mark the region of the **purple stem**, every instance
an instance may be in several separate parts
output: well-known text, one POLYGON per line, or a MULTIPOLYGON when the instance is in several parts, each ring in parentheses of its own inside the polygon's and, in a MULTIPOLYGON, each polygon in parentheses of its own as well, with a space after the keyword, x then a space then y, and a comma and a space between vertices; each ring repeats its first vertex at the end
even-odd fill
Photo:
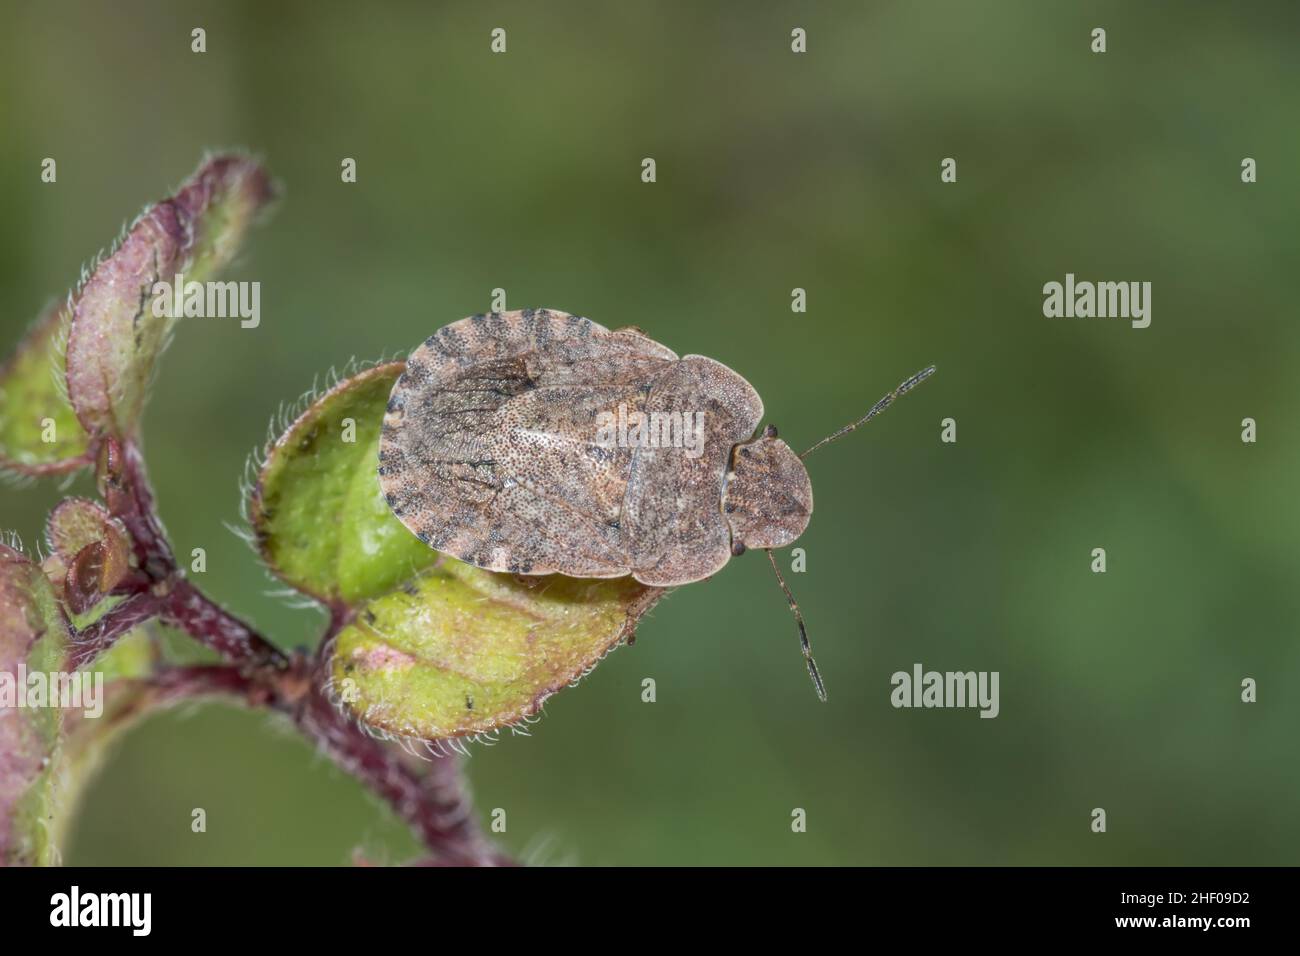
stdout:
POLYGON ((477 826, 469 799, 461 784, 459 758, 451 755, 432 756, 417 769, 402 752, 364 733, 327 699, 316 684, 295 720, 306 736, 315 741, 341 768, 361 780, 403 819, 442 865, 514 865, 512 860, 492 848, 477 826))
POLYGON ((361 780, 411 827, 439 865, 513 865, 513 861, 493 849, 475 823, 470 803, 461 785, 458 760, 455 756, 433 756, 429 761, 414 763, 399 751, 365 734, 330 702, 306 668, 306 659, 298 656, 287 670, 251 670, 233 665, 207 665, 165 668, 149 679, 152 706, 164 706, 201 696, 219 695, 238 698, 250 706, 258 706, 288 714, 298 728, 344 770, 361 780))
MULTIPOLYGON (((265 707, 289 715, 300 731, 328 754, 335 763, 378 795, 407 823, 440 865, 513 865, 513 861, 496 851, 481 833, 461 781, 457 757, 437 756, 419 762, 373 737, 336 707, 324 692, 323 656, 311 664, 301 653, 289 657, 243 621, 218 606, 182 575, 158 518, 142 456, 132 441, 122 445, 110 438, 100 456, 100 490, 109 507, 130 532, 140 573, 129 579, 132 596, 79 634, 74 658, 82 667, 124 634, 155 615, 181 629, 231 662, 225 665, 165 668, 151 678, 158 704, 212 694, 240 696, 248 705, 265 707)), ((345 621, 338 608, 334 608, 322 650, 345 621)))
POLYGON ((227 660, 261 666, 284 668, 289 665, 289 658, 245 623, 218 606, 186 579, 175 577, 170 591, 163 600, 161 611, 164 621, 185 631, 205 646, 217 651, 227 660))
POLYGON ((69 669, 81 670, 108 648, 119 638, 159 614, 162 604, 158 598, 149 592, 145 591, 134 594, 97 621, 77 633, 69 657, 69 669))

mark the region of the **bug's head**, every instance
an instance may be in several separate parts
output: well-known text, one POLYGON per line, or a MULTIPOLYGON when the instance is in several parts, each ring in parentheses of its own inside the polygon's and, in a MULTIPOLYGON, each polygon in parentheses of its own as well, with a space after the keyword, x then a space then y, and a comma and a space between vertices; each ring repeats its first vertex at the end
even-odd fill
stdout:
POLYGON ((731 469, 723 492, 722 507, 732 532, 733 550, 739 553, 746 548, 781 548, 795 541, 807 527, 813 508, 811 483, 805 466, 785 442, 776 437, 776 429, 769 425, 761 436, 749 442, 737 445, 733 450, 731 469))

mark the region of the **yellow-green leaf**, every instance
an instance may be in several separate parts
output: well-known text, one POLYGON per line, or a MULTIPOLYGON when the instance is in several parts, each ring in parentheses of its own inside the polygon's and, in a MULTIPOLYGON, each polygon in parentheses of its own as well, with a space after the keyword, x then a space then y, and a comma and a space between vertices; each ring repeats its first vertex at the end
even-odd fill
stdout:
POLYGON ((637 622, 664 593, 630 579, 582 580, 557 575, 530 577, 490 573, 446 557, 407 585, 362 606, 351 623, 337 635, 330 666, 334 695, 365 724, 396 735, 427 740, 478 734, 515 724, 538 713, 545 699, 581 677, 611 649, 632 636, 637 622))
POLYGON ((63 354, 60 345, 64 311, 63 306, 53 305, 47 308, 0 370, 0 467, 28 474, 56 474, 74 470, 90 463, 89 441, 68 400, 63 382, 63 354))
POLYGON ((19 696, 27 694, 23 672, 48 674, 62 669, 69 636, 66 621, 44 572, 22 552, 0 544, 0 865, 38 865, 53 862, 57 855, 49 829, 54 812, 55 768, 61 735, 62 711, 56 706, 18 706, 19 696))

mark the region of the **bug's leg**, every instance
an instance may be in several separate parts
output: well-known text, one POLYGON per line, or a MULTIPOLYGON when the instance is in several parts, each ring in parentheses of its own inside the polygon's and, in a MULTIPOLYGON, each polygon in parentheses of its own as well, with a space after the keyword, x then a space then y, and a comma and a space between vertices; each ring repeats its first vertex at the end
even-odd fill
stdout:
POLYGON ((827 696, 824 684, 812 653, 803 618, 797 604, 780 571, 773 553, 772 549, 765 549, 779 584, 785 595, 797 623, 800 639, 802 652, 806 662, 809 674, 814 684, 819 699, 823 702, 827 702, 827 696))

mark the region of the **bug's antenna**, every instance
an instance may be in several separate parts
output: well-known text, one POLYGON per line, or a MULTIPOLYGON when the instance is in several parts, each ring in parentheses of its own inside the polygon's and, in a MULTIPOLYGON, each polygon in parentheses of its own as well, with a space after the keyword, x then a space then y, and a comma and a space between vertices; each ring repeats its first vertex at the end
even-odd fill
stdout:
POLYGON ((812 653, 803 618, 797 604, 780 571, 773 553, 772 549, 765 549, 779 584, 788 600, 789 606, 797 622, 800 638, 802 652, 806 662, 809 674, 814 684, 819 699, 823 702, 827 701, 826 690, 812 653))
POLYGON ((896 400, 934 373, 936 367, 930 366, 914 375, 899 385, 896 389, 880 399, 868 412, 865 416, 855 422, 845 426, 821 440, 800 455, 799 459, 804 459, 819 448, 845 435, 863 425, 884 410, 896 400))

